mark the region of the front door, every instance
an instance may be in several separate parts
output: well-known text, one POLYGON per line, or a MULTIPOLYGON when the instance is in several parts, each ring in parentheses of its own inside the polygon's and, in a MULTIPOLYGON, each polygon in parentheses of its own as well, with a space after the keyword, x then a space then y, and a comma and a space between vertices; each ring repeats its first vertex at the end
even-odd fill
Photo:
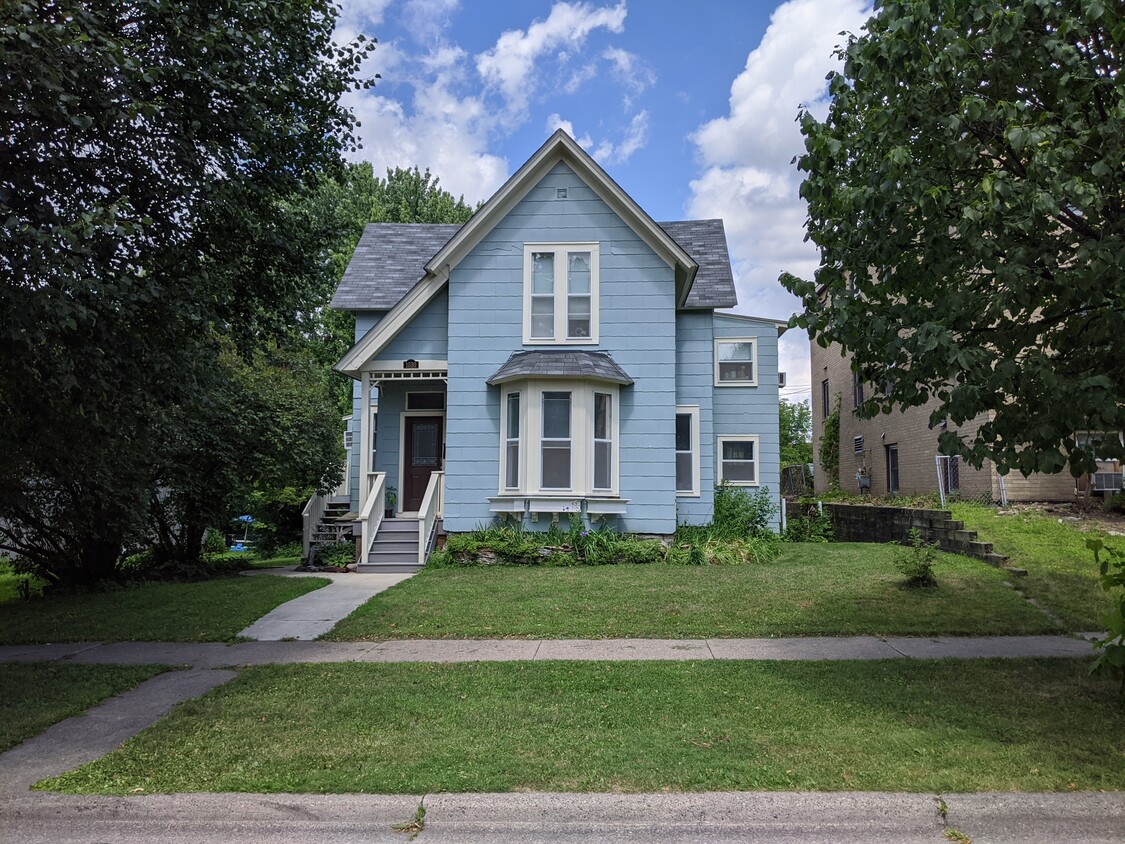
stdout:
POLYGON ((399 508, 401 512, 415 512, 419 510, 432 472, 441 470, 443 455, 443 418, 439 416, 405 416, 405 420, 402 499, 399 508))

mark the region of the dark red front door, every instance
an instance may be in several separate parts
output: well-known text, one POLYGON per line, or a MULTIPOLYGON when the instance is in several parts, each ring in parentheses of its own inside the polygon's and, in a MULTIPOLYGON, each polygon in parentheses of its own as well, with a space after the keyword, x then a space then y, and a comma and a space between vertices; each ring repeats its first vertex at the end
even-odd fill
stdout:
POLYGON ((431 473, 441 470, 443 455, 443 419, 439 416, 406 416, 405 421, 404 446, 404 473, 400 512, 416 512, 420 508, 431 473))

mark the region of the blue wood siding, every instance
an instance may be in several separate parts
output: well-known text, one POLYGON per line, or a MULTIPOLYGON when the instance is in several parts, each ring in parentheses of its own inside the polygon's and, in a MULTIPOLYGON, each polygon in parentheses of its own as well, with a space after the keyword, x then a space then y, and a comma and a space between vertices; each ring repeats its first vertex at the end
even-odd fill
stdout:
POLYGON ((412 358, 419 360, 446 360, 448 355, 448 293, 444 290, 435 296, 387 346, 379 353, 378 358, 382 360, 403 360, 412 358))
POLYGON ((616 523, 621 530, 670 534, 676 526, 673 406, 676 400, 676 353, 675 290, 672 270, 568 167, 559 163, 452 271, 449 286, 448 360, 449 374, 446 470, 445 529, 462 532, 492 521, 488 498, 497 494, 499 470, 499 390, 484 383, 513 352, 522 350, 524 243, 600 242, 600 345, 579 348, 606 350, 637 383, 620 391, 620 495, 630 500, 627 514, 616 523), (569 189, 566 201, 555 198, 558 187, 569 189))
POLYGON ((777 326, 770 322, 715 313, 713 317, 714 338, 757 337, 757 387, 713 386, 713 433, 710 443, 703 446, 705 450, 709 449, 713 460, 717 460, 717 438, 721 436, 754 435, 759 437, 758 476, 761 487, 768 488, 775 504, 779 504, 780 474, 778 405, 778 345, 777 326))
MULTIPOLYGON (((359 490, 360 446, 361 442, 360 425, 361 411, 360 407, 361 397, 361 385, 359 381, 352 381, 352 416, 347 429, 352 432, 353 446, 349 458, 349 490, 350 506, 353 511, 358 510, 359 490)), ((357 311, 355 315, 355 341, 358 342, 370 329, 374 327, 386 313, 382 311, 357 311)))
POLYGON ((699 407, 700 483, 700 496, 677 496, 678 517, 679 523, 706 524, 711 520, 713 512, 715 475, 714 468, 714 449, 708 445, 714 442, 713 425, 713 324, 711 311, 688 311, 677 314, 676 349, 676 405, 693 405, 699 407))

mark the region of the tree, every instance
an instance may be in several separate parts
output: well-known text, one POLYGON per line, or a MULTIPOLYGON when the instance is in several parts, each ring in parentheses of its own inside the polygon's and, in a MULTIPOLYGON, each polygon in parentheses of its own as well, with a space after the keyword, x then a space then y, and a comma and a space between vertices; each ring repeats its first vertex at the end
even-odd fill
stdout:
POLYGON ((811 423, 811 410, 808 401, 792 402, 782 398, 779 403, 780 457, 781 466, 812 464, 811 423))
POLYGON ((1115 432, 1125 427, 1125 81, 1121 73, 1125 26, 1121 4, 1090 0, 903 0, 883 3, 862 38, 851 37, 841 52, 845 68, 830 77, 831 107, 823 123, 806 110, 799 117, 807 151, 796 160, 805 177, 800 192, 808 204, 807 232, 822 254, 814 282, 783 274, 781 283, 801 298, 805 311, 793 320, 824 346, 836 342, 853 355, 854 367, 867 382, 890 385, 889 392, 873 391, 860 410, 866 417, 939 399, 930 424, 953 423, 940 439, 944 453, 963 455, 974 467, 993 459, 1001 472, 1093 472, 1093 452, 1123 456, 1116 433, 1092 448, 1077 440, 1076 431, 1115 432), (953 428, 987 413, 974 440, 961 439, 953 428))
POLYGON ((387 169, 386 179, 375 179, 372 222, 417 223, 464 223, 473 215, 474 209, 464 201, 463 195, 455 200, 451 194, 439 186, 440 179, 431 175, 428 167, 423 174, 416 165, 412 170, 399 168, 387 169))
POLYGON ((355 77, 370 44, 334 44, 335 7, 327 0, 270 3, 190 0, 31 0, 4 5, 0 24, 0 337, 0 542, 43 564, 50 579, 89 583, 115 575, 120 558, 144 530, 153 468, 175 423, 213 384, 220 337, 234 338, 244 355, 268 345, 324 285, 308 268, 319 254, 294 238, 292 206, 325 173, 341 169, 341 152, 354 147, 352 116, 339 104, 340 93, 364 83, 355 77))

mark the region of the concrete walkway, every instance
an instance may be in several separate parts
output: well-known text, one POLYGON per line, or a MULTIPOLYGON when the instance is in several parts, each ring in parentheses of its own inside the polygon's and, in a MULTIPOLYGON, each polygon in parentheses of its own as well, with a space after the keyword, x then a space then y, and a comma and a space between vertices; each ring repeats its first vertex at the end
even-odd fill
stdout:
POLYGON ((261 641, 312 640, 329 631, 340 621, 375 595, 412 576, 412 573, 394 574, 351 573, 347 574, 299 572, 288 569, 266 569, 244 572, 247 576, 269 575, 276 576, 329 578, 332 582, 328 585, 282 604, 240 632, 238 636, 261 641))
POLYGON ((377 663, 408 662, 456 663, 477 661, 620 660, 846 660, 1046 657, 1083 657, 1092 655, 1090 642, 1079 638, 1046 635, 1040 636, 956 637, 805 637, 738 639, 608 639, 600 640, 464 639, 430 640, 410 639, 375 642, 265 641, 234 644, 210 643, 84 643, 0 646, 0 662, 56 661, 89 664, 156 664, 189 665, 196 669, 288 663, 359 662, 377 663))

